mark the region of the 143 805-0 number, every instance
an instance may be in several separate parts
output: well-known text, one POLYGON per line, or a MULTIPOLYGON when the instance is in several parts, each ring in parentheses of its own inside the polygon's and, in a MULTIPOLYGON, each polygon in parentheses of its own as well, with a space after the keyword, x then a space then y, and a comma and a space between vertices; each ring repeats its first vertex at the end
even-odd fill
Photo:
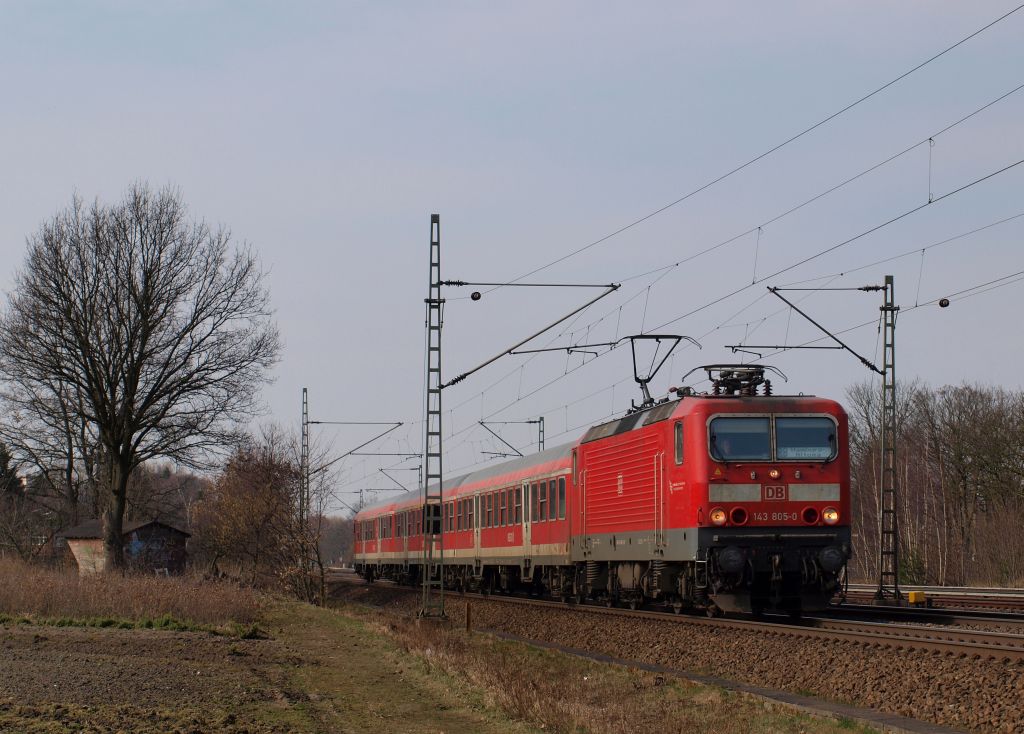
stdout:
POLYGON ((753 512, 753 518, 755 521, 768 522, 766 521, 775 522, 796 521, 798 518, 798 513, 794 512, 790 513, 786 512, 753 512))

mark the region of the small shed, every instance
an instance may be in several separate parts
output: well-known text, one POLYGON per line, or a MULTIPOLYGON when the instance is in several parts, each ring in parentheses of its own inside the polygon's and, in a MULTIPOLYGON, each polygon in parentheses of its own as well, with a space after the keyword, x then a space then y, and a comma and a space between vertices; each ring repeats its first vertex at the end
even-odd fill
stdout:
MULTIPOLYGON (((124 521, 122 529, 125 556, 128 566, 139 570, 179 574, 185 570, 187 559, 186 543, 190 533, 161 520, 124 521)), ((77 563, 81 575, 103 571, 106 563, 103 548, 103 529, 101 519, 92 519, 59 533, 58 537, 65 539, 69 548, 77 563)))

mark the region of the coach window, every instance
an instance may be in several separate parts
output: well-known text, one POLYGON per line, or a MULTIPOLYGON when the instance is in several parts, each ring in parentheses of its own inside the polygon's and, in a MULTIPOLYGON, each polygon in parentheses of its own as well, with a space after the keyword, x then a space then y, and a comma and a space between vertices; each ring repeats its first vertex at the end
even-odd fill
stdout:
POLYGON ((538 486, 538 520, 542 522, 546 520, 547 514, 547 481, 541 481, 538 486))
POLYGON ((471 499, 470 508, 470 525, 471 529, 476 529, 479 515, 479 506, 480 498, 478 494, 475 497, 471 499))
POLYGON ((531 522, 535 522, 538 521, 538 503, 539 499, 538 494, 538 487, 536 483, 532 483, 530 486, 530 506, 529 513, 531 522))
POLYGON ((558 480, 558 519, 565 519, 566 513, 566 482, 564 477, 560 477, 558 480))
POLYGON ((674 426, 675 463, 680 466, 683 462, 683 426, 682 422, 677 422, 674 426))
POLYGON ((514 504, 514 491, 511 487, 506 490, 507 524, 512 526, 514 523, 514 513, 515 509, 514 504))
POLYGON ((520 485, 515 488, 514 511, 514 523, 518 525, 521 521, 522 497, 522 489, 520 485))
POLYGON ((492 495, 489 493, 485 495, 485 503, 486 507, 485 518, 483 525, 483 527, 487 528, 491 527, 492 513, 492 495))
POLYGON ((548 520, 556 520, 558 511, 557 492, 557 488, 556 481, 553 479, 548 482, 549 490, 549 503, 548 520))

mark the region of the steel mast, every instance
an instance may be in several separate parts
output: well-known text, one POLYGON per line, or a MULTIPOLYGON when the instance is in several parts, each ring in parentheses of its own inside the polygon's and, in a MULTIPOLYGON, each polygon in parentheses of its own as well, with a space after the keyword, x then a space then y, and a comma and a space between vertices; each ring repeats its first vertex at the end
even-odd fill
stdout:
POLYGON ((879 580, 875 598, 879 601, 888 597, 899 601, 902 597, 899 587, 899 546, 897 504, 898 491, 896 461, 897 417, 895 363, 895 328, 899 307, 894 304, 894 277, 888 274, 885 278, 884 293, 885 301, 880 310, 882 314, 883 342, 881 464, 881 476, 879 500, 880 528, 879 561, 879 580))
POLYGON ((422 524, 423 534, 422 595, 419 617, 445 618, 443 574, 444 555, 442 398, 442 359, 441 342, 444 300, 441 296, 440 238, 439 214, 431 214, 429 289, 426 304, 426 366, 425 427, 422 465, 424 469, 423 495, 424 513, 422 524))

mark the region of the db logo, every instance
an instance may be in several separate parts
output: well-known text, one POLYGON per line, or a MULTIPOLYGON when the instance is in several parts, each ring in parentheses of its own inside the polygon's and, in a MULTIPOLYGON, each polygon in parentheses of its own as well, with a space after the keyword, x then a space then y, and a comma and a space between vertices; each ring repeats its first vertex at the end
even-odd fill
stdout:
POLYGON ((766 501, 783 501, 787 500, 787 487, 784 485, 765 485, 763 488, 763 499, 766 501))

